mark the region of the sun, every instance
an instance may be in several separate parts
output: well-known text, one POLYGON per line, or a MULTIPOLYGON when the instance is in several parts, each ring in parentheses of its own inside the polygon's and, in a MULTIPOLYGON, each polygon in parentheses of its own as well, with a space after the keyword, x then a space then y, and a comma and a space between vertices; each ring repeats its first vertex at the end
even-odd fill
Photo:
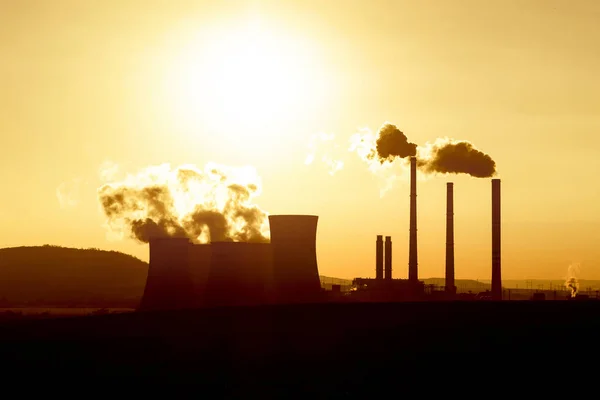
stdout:
POLYGON ((240 26, 224 26, 218 29, 203 30, 190 38, 188 43, 176 58, 168 79, 169 100, 179 121, 185 129, 193 131, 201 126, 219 132, 225 129, 253 136, 264 134, 270 127, 283 124, 305 113, 314 112, 324 100, 327 92, 326 84, 314 45, 304 38, 293 37, 282 30, 269 29, 259 22, 251 21, 240 26))

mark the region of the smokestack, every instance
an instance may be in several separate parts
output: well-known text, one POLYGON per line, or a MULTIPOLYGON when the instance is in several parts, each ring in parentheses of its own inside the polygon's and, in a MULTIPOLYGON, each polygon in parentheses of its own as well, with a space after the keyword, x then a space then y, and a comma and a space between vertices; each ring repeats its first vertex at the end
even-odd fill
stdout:
POLYGON ((385 279, 387 280, 391 280, 392 278, 392 247, 391 236, 386 236, 385 239, 385 279))
POLYGON ((415 284, 418 280, 418 270, 417 247, 417 220, 416 189, 416 178, 417 160, 415 156, 410 158, 411 169, 410 174, 410 225, 409 248, 409 281, 415 284))
POLYGON ((377 235, 376 246, 376 279, 378 280, 382 280, 383 278, 384 267, 383 262, 384 251, 383 248, 383 236, 381 235, 377 235))
POLYGON ((446 260, 445 283, 445 289, 447 293, 456 293, 454 263, 454 229, 453 206, 453 182, 447 182, 447 210, 446 233, 446 260))
POLYGON ((501 266, 501 184, 500 179, 492 179, 492 300, 502 300, 501 266))

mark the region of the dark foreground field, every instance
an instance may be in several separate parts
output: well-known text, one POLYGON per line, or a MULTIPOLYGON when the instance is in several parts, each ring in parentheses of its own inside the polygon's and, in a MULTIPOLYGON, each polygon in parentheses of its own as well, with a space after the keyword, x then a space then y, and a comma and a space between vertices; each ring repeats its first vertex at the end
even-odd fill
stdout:
POLYGON ((193 383, 225 393, 259 393, 263 396, 290 391, 296 393, 342 393, 373 385, 378 388, 409 383, 415 377, 433 379, 442 374, 468 380, 504 369, 507 374, 517 363, 535 370, 548 359, 566 370, 580 362, 598 366, 598 347, 600 343, 600 302, 556 301, 552 302, 510 302, 358 304, 331 304, 115 314, 40 320, 4 322, 0 327, 0 358, 12 371, 66 376, 153 378, 153 382, 193 383))

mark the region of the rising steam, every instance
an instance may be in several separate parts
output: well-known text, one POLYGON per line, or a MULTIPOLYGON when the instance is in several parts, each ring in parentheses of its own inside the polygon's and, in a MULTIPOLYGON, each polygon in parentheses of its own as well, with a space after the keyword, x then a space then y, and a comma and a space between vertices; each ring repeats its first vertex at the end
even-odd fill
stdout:
POLYGON ((576 297, 579 290, 579 282, 578 278, 580 271, 580 264, 571 264, 568 268, 567 278, 565 284, 566 288, 571 291, 571 297, 576 297))
POLYGON ((308 146, 309 152, 305 159, 305 164, 308 165, 312 164, 316 159, 321 161, 326 167, 329 174, 333 176, 337 172, 341 170, 344 166, 344 162, 339 159, 339 152, 341 148, 334 140, 336 136, 332 134, 321 133, 310 136, 308 146))
POLYGON ((369 168, 374 171, 378 169, 376 164, 392 163, 397 159, 416 155, 417 151, 417 145, 409 142, 405 134, 394 125, 386 121, 375 135, 367 128, 361 129, 359 133, 354 134, 350 139, 350 146, 349 151, 358 153, 359 157, 369 164, 369 168))
POLYGON ((390 123, 386 123, 379 129, 375 145, 376 153, 380 161, 390 160, 390 161, 396 158, 403 158, 416 155, 417 145, 409 142, 407 136, 394 125, 390 123))
POLYGON ((367 127, 359 129, 359 132, 350 137, 350 145, 348 149, 350 152, 355 153, 366 163, 370 172, 380 179, 379 185, 380 193, 380 197, 383 197, 388 190, 390 190, 394 182, 399 179, 397 167, 395 168, 396 164, 400 164, 403 168, 399 169, 408 177, 408 164, 403 162, 397 157, 381 157, 378 153, 377 148, 377 144, 381 136, 379 131, 375 135, 367 127))
POLYGON ((441 138, 436 140, 433 144, 429 143, 419 149, 418 165, 424 173, 452 173, 456 174, 461 173, 480 178, 493 177, 496 173, 496 163, 490 156, 482 152, 476 148, 468 141, 459 141, 447 138, 441 138))
POLYGON ((77 206, 79 204, 81 196, 81 186, 84 184, 80 178, 76 178, 69 181, 62 182, 56 189, 55 191, 60 207, 64 209, 77 206))
POLYGON ((208 163, 202 171, 191 165, 181 166, 172 170, 168 164, 148 168, 135 175, 130 175, 122 182, 106 184, 98 189, 99 200, 111 230, 121 231, 141 242, 146 242, 155 237, 186 237, 195 243, 206 243, 210 241, 268 242, 268 226, 267 213, 252 203, 252 199, 260 193, 260 180, 253 167, 234 168, 208 163))
POLYGON ((377 175, 384 175, 387 183, 384 191, 390 188, 392 182, 399 177, 390 168, 396 164, 400 166, 404 176, 408 176, 409 163, 407 157, 416 156, 418 161, 417 165, 425 175, 439 173, 447 174, 452 173, 457 174, 461 173, 480 178, 491 177, 496 174, 496 163, 490 156, 477 149, 469 141, 440 138, 433 142, 420 146, 410 142, 405 134, 394 125, 386 122, 374 136, 367 128, 349 138, 351 143, 349 150, 356 153, 367 164, 370 171, 377 175))

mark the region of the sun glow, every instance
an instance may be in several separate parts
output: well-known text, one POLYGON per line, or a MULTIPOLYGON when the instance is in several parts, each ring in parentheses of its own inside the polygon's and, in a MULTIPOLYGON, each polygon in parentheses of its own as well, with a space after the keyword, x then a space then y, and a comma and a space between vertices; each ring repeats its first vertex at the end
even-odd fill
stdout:
POLYGON ((224 126, 230 132, 236 132, 235 138, 241 140, 240 133, 256 138, 278 125, 287 123, 319 109, 327 92, 322 68, 317 64, 318 58, 313 44, 299 38, 288 36, 283 32, 265 28, 260 22, 253 21, 235 29, 215 29, 205 30, 193 37, 177 58, 167 80, 169 96, 178 120, 185 130, 195 132, 200 127, 223 134, 224 126))

